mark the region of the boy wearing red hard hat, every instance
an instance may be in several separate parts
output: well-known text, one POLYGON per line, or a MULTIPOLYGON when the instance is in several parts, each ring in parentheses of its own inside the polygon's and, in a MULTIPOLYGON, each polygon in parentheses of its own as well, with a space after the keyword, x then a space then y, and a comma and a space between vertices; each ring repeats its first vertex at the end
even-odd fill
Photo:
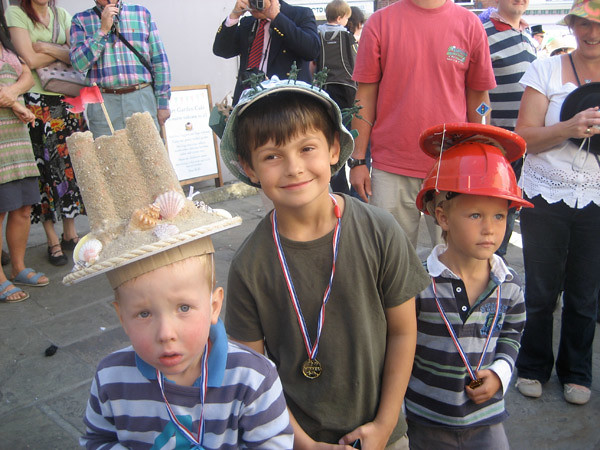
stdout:
POLYGON ((522 289, 517 276, 495 252, 503 241, 508 207, 529 207, 533 205, 523 199, 510 163, 523 155, 526 143, 518 135, 497 127, 463 123, 442 125, 428 129, 421 135, 420 144, 425 153, 438 158, 433 168, 425 179, 415 202, 420 210, 434 217, 443 230, 444 244, 434 247, 425 265, 433 283, 416 297, 418 333, 415 361, 406 396, 408 434, 412 450, 441 447, 464 448, 508 449, 509 445, 502 423, 507 416, 502 399, 511 379, 525 321, 525 308, 522 289))

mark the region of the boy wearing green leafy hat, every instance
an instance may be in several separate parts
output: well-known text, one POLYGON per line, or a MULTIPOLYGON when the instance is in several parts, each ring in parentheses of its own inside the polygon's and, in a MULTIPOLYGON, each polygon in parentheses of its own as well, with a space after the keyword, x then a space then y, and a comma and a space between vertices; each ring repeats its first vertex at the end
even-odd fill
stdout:
POLYGON ((390 214, 345 195, 328 193, 330 176, 342 167, 354 148, 352 136, 343 126, 339 108, 321 88, 300 82, 273 78, 245 92, 229 118, 221 146, 225 163, 240 180, 262 188, 275 207, 260 223, 239 249, 230 267, 225 323, 231 337, 270 357, 278 368, 295 432, 295 448, 304 448, 319 443, 352 445, 359 441, 367 448, 407 448, 406 425, 401 408, 414 356, 416 337, 414 296, 428 285, 428 279, 411 244, 390 214))

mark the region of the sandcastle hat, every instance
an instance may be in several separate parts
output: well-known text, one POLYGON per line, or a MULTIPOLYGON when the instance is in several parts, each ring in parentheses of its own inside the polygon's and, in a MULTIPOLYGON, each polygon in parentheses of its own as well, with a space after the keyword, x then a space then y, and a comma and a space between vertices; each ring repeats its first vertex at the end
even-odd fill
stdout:
POLYGON ((209 235, 241 224, 241 217, 235 217, 223 210, 216 210, 185 197, 160 136, 149 113, 137 113, 126 120, 126 128, 115 132, 113 136, 103 136, 94 140, 91 132, 75 133, 67 139, 71 159, 88 215, 91 231, 78 242, 73 254, 75 265, 71 273, 64 277, 63 283, 72 284, 106 272, 113 289, 131 279, 166 265, 191 257, 215 252, 209 235))
POLYGON ((235 177, 252 186, 261 187, 257 184, 252 182, 243 169, 239 161, 235 136, 235 132, 239 116, 251 105, 263 98, 283 92, 292 92, 313 97, 323 102, 326 106, 340 133, 340 156, 338 162, 330 167, 332 175, 342 168, 353 151, 354 145, 353 135, 343 125, 342 115, 338 106, 321 87, 296 80, 280 80, 276 75, 269 80, 264 81, 255 87, 245 90, 242 94, 238 103, 233 110, 228 119, 221 143, 221 155, 225 164, 235 177))

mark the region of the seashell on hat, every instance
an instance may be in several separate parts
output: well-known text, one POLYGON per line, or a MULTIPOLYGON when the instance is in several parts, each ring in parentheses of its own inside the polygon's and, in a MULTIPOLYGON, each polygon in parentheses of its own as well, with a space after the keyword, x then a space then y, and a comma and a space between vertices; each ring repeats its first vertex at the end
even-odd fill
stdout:
POLYGON ((73 253, 75 265, 71 273, 64 277, 63 283, 72 284, 106 272, 113 289, 126 281, 147 272, 182 259, 214 252, 209 235, 241 224, 241 217, 233 217, 226 211, 200 207, 184 195, 163 143, 149 113, 137 113, 126 120, 126 128, 115 132, 113 136, 102 136, 94 140, 90 132, 76 133, 67 138, 71 159, 90 222, 90 233, 81 238, 73 253))

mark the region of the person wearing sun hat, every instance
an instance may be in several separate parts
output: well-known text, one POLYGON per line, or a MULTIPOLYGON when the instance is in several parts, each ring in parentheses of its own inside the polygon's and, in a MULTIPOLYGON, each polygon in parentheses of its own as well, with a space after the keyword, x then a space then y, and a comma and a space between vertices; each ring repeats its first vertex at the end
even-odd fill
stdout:
POLYGON ((401 408, 415 349, 415 327, 414 296, 428 284, 428 279, 414 250, 401 228, 389 213, 343 194, 329 194, 329 182, 332 174, 342 167, 353 150, 353 138, 343 125, 341 112, 333 100, 316 84, 311 86, 300 81, 272 79, 244 92, 228 120, 221 145, 224 162, 236 177, 249 184, 261 187, 275 207, 259 224, 238 250, 231 263, 227 285, 226 326, 231 337, 270 357, 277 364, 294 427, 296 449, 314 446, 315 442, 352 445, 359 440, 365 448, 407 448, 406 425, 401 408))
POLYGON ((223 300, 223 289, 215 284, 214 249, 209 235, 240 224, 241 220, 221 210, 214 210, 185 198, 150 113, 132 115, 126 122, 126 128, 94 141, 90 132, 76 134, 69 138, 69 145, 84 197, 87 201, 91 232, 82 238, 74 252, 75 268, 63 281, 68 285, 105 273, 114 291, 113 306, 132 345, 109 355, 100 362, 92 383, 84 420, 86 430, 79 443, 88 448, 118 447, 125 448, 184 448, 220 449, 226 446, 243 447, 257 444, 267 448, 292 449, 293 436, 285 401, 275 366, 265 358, 229 341, 219 316, 223 300), (113 161, 115 165, 107 165, 104 160, 113 161))
POLYGON ((584 404, 590 400, 592 377, 592 354, 600 278, 600 236, 597 231, 600 220, 600 165, 598 161, 596 140, 600 131, 600 103, 592 98, 600 82, 600 0, 575 0, 568 14, 559 22, 569 27, 577 42, 577 47, 572 53, 535 61, 520 81, 526 86, 521 105, 516 131, 528 143, 521 181, 525 197, 534 204, 536 208, 524 210, 521 214, 525 276, 527 281, 525 289, 527 320, 517 364, 518 373, 517 388, 525 397, 541 397, 543 384, 550 379, 554 365, 567 403, 584 404), (563 303, 558 354, 555 361, 553 350, 553 313, 561 292, 563 303))
POLYGON ((519 278, 495 252, 502 242, 509 207, 529 207, 533 205, 523 199, 510 162, 521 158, 525 150, 525 142, 518 135, 501 128, 477 124, 454 123, 444 124, 425 130, 420 137, 420 146, 426 154, 438 158, 424 181, 416 199, 417 209, 433 216, 442 229, 445 243, 435 247, 427 259, 426 266, 432 282, 416 299, 418 336, 414 365, 406 396, 406 406, 411 449, 420 450, 436 448, 464 448, 509 449, 502 422, 507 417, 503 398, 509 386, 525 321, 525 307, 519 278))

